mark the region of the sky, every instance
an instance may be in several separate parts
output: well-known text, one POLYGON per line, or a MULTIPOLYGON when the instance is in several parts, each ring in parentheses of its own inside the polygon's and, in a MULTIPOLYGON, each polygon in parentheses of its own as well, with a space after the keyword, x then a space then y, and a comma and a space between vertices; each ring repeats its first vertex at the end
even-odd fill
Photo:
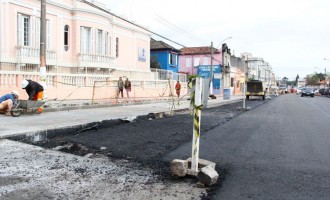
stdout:
MULTIPOLYGON (((172 40, 181 45, 188 47, 210 46, 212 41, 214 47, 219 47, 223 41, 229 46, 235 56, 240 57, 240 53, 249 52, 254 57, 262 58, 271 65, 277 78, 286 77, 293 81, 298 74, 301 79, 309 74, 330 72, 330 0, 324 0, 211 0, 168 0, 164 1, 158 0, 96 0, 103 3, 115 14, 148 28, 153 32, 172 40)), ((157 40, 161 40, 179 49, 183 47, 156 36, 152 37, 157 40)))

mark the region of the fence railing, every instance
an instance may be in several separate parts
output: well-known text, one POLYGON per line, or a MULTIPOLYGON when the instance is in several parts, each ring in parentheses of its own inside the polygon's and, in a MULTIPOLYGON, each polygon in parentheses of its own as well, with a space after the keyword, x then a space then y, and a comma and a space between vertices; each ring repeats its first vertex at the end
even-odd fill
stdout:
MULTIPOLYGON (((118 98, 118 78, 109 75, 91 74, 78 74, 56 73, 50 72, 46 74, 45 86, 46 86, 45 98, 49 99, 66 100, 72 99, 79 100, 77 99, 87 100, 91 98, 94 100, 99 99, 99 100, 103 99, 110 100, 116 97, 118 98)), ((148 80, 141 78, 143 79, 130 79, 132 87, 131 96, 133 98, 151 98, 153 99, 169 97, 175 95, 175 86, 176 80, 148 80)), ((20 93, 20 98, 25 99, 27 98, 26 93, 21 87, 21 81, 24 79, 29 79, 40 83, 40 73, 35 71, 30 72, 18 71, 10 71, 0 70, 0 93, 10 92, 12 90, 18 90, 20 93)), ((182 94, 184 94, 188 91, 186 82, 181 83, 182 94)))
POLYGON ((78 56, 78 66, 81 67, 86 67, 105 68, 114 68, 114 64, 115 58, 111 56, 99 54, 81 53, 78 56))
MULTIPOLYGON (((40 62, 40 49, 35 47, 23 46, 16 46, 16 53, 17 63, 26 63, 39 64, 40 62)), ((51 65, 55 65, 56 63, 56 51, 54 50, 46 50, 46 54, 47 64, 51 65)))
POLYGON ((169 70, 155 69, 151 68, 151 71, 154 72, 155 76, 155 79, 162 80, 179 80, 181 82, 185 82, 187 81, 187 77, 186 74, 184 74, 173 72, 169 70))

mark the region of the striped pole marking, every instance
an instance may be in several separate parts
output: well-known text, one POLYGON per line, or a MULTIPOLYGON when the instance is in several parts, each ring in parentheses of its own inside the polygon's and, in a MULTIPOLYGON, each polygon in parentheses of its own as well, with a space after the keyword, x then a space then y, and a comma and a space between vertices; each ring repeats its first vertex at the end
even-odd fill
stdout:
POLYGON ((194 155, 195 157, 198 151, 198 142, 200 135, 200 120, 201 110, 201 106, 195 108, 194 121, 194 133, 195 137, 194 146, 194 152, 193 150, 194 155))

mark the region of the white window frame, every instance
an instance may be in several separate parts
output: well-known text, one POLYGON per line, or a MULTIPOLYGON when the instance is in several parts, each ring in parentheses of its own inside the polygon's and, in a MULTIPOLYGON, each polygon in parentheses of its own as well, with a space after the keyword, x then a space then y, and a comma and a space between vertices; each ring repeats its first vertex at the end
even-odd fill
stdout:
POLYGON ((64 36, 63 40, 64 50, 67 51, 69 50, 70 44, 70 26, 66 24, 64 27, 64 36), (67 27, 67 31, 66 29, 67 27))
POLYGON ((104 54, 104 45, 101 44, 104 44, 104 38, 103 40, 104 35, 104 31, 100 29, 96 29, 95 40, 95 50, 97 54, 104 54))
POLYGON ((17 44, 23 46, 31 46, 32 33, 31 32, 31 16, 22 14, 19 13, 17 17, 17 44))
POLYGON ((105 37, 104 48, 104 53, 105 55, 109 55, 109 33, 107 32, 105 32, 105 36, 103 37, 105 37))
POLYGON ((169 64, 173 65, 177 65, 177 54, 169 53, 169 64))
POLYGON ((198 57, 199 58, 194 58, 194 67, 196 67, 200 65, 200 58, 198 57))
MULTIPOLYGON (((38 48, 40 48, 40 41, 41 37, 40 33, 41 25, 41 20, 40 18, 36 18, 35 21, 35 42, 34 46, 38 48)), ((50 50, 52 46, 52 42, 51 38, 52 32, 51 22, 50 20, 46 20, 46 49, 49 50, 50 50)))
POLYGON ((51 35, 52 31, 51 21, 50 20, 46 20, 46 49, 49 50, 51 49, 52 45, 51 35))
POLYGON ((36 22, 35 25, 36 23, 35 30, 36 30, 35 33, 36 33, 35 36, 36 36, 35 39, 36 43, 35 41, 35 47, 40 48, 40 33, 41 23, 40 18, 36 18, 36 22))
POLYGON ((92 53, 92 29, 89 27, 85 27, 81 26, 80 31, 81 29, 80 36, 80 42, 81 46, 80 49, 81 53, 92 53))
POLYGON ((203 57, 203 65, 210 65, 210 61, 209 63, 210 59, 209 57, 203 57))
POLYGON ((186 64, 185 64, 187 68, 191 68, 192 66, 192 58, 188 57, 190 58, 186 58, 185 60, 186 64))

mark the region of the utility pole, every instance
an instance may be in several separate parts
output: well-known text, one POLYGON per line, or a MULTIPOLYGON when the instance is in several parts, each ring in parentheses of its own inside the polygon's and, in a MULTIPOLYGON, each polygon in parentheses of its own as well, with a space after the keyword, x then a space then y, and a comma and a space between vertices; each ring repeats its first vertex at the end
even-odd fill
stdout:
POLYGON ((245 78, 244 82, 243 95, 244 95, 243 102, 243 109, 246 109, 246 91, 247 83, 248 75, 249 59, 248 55, 247 54, 247 58, 245 62, 246 62, 246 66, 244 62, 244 72, 245 78))
POLYGON ((41 15, 40 20, 41 18, 40 29, 40 83, 44 88, 44 98, 47 98, 46 91, 46 0, 41 0, 41 15))
POLYGON ((222 60, 222 81, 221 81, 222 83, 220 87, 222 87, 223 95, 224 98, 225 96, 224 92, 225 90, 224 86, 225 82, 225 56, 224 56, 226 49, 224 49, 224 43, 222 42, 221 52, 222 56, 221 54, 222 60))
POLYGON ((211 42, 211 54, 210 69, 210 95, 214 94, 213 93, 213 42, 211 42))

